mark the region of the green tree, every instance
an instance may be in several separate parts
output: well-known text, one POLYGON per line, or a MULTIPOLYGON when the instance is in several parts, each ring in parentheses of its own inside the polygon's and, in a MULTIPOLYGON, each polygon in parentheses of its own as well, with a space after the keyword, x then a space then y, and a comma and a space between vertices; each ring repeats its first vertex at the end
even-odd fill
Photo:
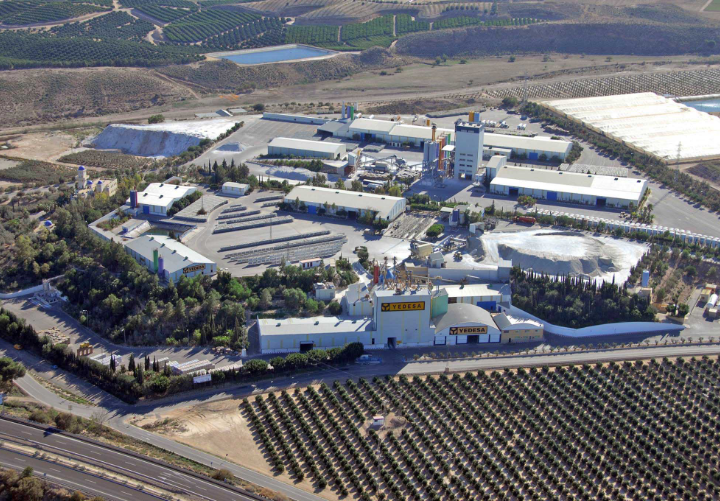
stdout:
POLYGON ((257 359, 252 359, 243 365, 244 370, 251 374, 260 374, 266 372, 268 368, 268 364, 265 360, 257 359))
POLYGON ((26 374, 26 370, 22 363, 13 361, 10 357, 0 357, 0 380, 5 383, 24 376, 26 374))
POLYGON ((164 116, 161 114, 155 114, 157 115, 153 115, 148 118, 148 124, 155 124, 164 122, 165 120, 164 116))

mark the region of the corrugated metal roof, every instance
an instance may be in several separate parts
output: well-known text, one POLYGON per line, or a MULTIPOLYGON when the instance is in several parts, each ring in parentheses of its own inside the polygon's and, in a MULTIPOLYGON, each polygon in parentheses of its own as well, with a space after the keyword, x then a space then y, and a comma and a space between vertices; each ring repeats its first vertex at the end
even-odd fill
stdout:
POLYGON ((388 133, 399 123, 393 121, 381 120, 363 118, 359 118, 352 122, 349 127, 350 130, 367 130, 388 133))
POLYGON ((647 184, 646 180, 593 175, 505 166, 498 170, 496 177, 491 181, 491 186, 505 186, 546 191, 553 191, 627 200, 638 202, 647 184))
POLYGON ((261 336, 298 335, 335 334, 364 332, 371 330, 371 319, 364 317, 360 318, 320 317, 311 317, 309 318, 289 318, 280 320, 274 319, 258 319, 258 325, 261 336))
POLYGON ((528 137, 491 133, 484 133, 484 147, 492 146, 501 148, 533 150, 561 154, 568 153, 572 146, 572 142, 561 140, 554 140, 544 136, 528 137))
POLYGON ((345 152, 345 145, 340 143, 336 143, 280 137, 276 137, 269 143, 269 147, 289 148, 335 154, 340 154, 345 152))
POLYGON ((349 128, 349 124, 344 122, 334 121, 330 121, 320 126, 317 130, 320 132, 335 134, 346 134, 349 128))
POLYGON ((213 264, 214 262, 183 244, 169 237, 156 235, 148 235, 138 237, 126 243, 125 246, 134 251, 142 256, 149 261, 153 261, 153 250, 159 249, 159 255, 163 257, 164 263, 164 269, 171 273, 173 273, 185 267, 195 264, 213 264))
MULTIPOLYGON (((476 296, 507 295, 511 293, 508 284, 472 284, 463 286, 457 285, 449 285, 441 287, 448 293, 449 297, 472 297, 476 296)), ((471 274, 472 270, 468 270, 468 273, 471 274)))
POLYGON ((403 202, 405 199, 401 197, 394 197, 387 195, 380 195, 376 194, 309 186, 308 184, 294 187, 292 191, 286 195, 285 202, 293 202, 297 199, 304 202, 309 202, 317 204, 323 204, 326 202, 330 205, 334 204, 339 207, 353 208, 360 210, 376 210, 381 217, 386 218, 398 202, 403 202))
POLYGON ((226 187, 242 189, 246 189, 250 186, 248 184, 232 182, 226 182, 224 183, 223 184, 223 188, 226 187))
POLYGON ((529 329, 542 328, 543 326, 541 323, 530 319, 522 319, 509 316, 504 313, 499 313, 501 314, 495 315, 493 319, 499 329, 503 330, 511 328, 520 329, 529 329))

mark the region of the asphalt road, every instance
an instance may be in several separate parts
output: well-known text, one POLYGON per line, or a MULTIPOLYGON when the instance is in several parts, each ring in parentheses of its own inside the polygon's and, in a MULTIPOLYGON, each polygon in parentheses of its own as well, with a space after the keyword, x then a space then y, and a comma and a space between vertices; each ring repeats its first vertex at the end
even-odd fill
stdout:
POLYGON ((35 476, 74 491, 76 490, 98 496, 108 500, 127 501, 157 501, 157 497, 105 479, 83 472, 77 471, 71 468, 49 462, 30 456, 26 456, 10 451, 0 449, 0 465, 19 471, 29 466, 33 468, 35 476))
MULTIPOLYGON (((200 499, 224 501, 253 499, 226 488, 151 462, 101 446, 81 441, 64 434, 51 433, 29 426, 0 419, 0 437, 3 434, 35 442, 45 447, 48 452, 62 454, 70 453, 81 456, 86 460, 99 466, 110 465, 162 483, 169 490, 180 489, 200 499)), ((125 496, 109 494, 120 490, 120 486, 110 481, 105 481, 108 485, 101 489, 105 492, 97 492, 105 497, 121 499, 155 499, 155 497, 138 491, 125 496)), ((54 464, 41 468, 31 464, 24 464, 29 458, 7 451, 0 451, 10 455, 15 462, 21 464, 21 469, 29 465, 43 474, 51 468, 61 468, 54 464)), ((89 477, 93 480, 85 479, 83 485, 87 484, 88 489, 95 491, 93 484, 99 485, 101 479, 67 468, 73 475, 62 475, 69 479, 89 477)), ((126 486, 122 486, 122 490, 133 490, 126 486)), ((49 464, 41 461, 45 465, 49 464)))
MULTIPOLYGON (((225 461, 220 458, 131 425, 124 421, 129 415, 139 413, 152 413, 154 407, 150 405, 138 408, 122 403, 108 405, 104 407, 77 404, 66 400, 46 388, 28 374, 16 381, 19 387, 35 400, 62 411, 67 412, 86 418, 90 418, 98 414, 107 413, 106 425, 124 434, 205 465, 217 469, 226 468, 239 478, 283 494, 297 501, 319 501, 319 497, 247 468, 225 461)), ((192 405, 199 402, 198 397, 192 397, 185 405, 192 405)), ((235 497, 215 498, 211 497, 208 499, 246 499, 235 495, 235 497)), ((199 482, 193 477, 189 477, 195 483, 199 482)))

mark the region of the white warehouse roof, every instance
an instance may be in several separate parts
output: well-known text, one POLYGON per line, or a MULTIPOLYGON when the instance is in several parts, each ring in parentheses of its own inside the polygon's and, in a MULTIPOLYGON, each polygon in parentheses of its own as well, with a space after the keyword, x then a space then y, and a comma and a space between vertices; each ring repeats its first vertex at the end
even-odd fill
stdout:
POLYGON ((484 145, 488 146, 511 149, 520 149, 542 151, 550 153, 563 154, 567 153, 572 146, 572 142, 561 140, 554 140, 543 136, 529 137, 517 136, 493 133, 484 133, 484 145))
POLYGON ((173 202, 182 198, 187 195, 196 192, 197 188, 190 186, 185 186, 163 183, 150 183, 144 191, 137 194, 137 200, 138 204, 153 206, 169 207, 173 202))
POLYGON ((318 317, 311 317, 309 318, 289 318, 280 320, 276 319, 258 319, 258 325, 261 336, 273 336, 327 334, 357 333, 371 330, 371 319, 366 317, 358 318, 318 317))
POLYGON ((336 143, 308 140, 280 137, 276 137, 269 143, 269 147, 288 148, 326 153, 336 155, 345 153, 345 145, 341 143, 336 143))
POLYGON ((398 122, 383 120, 360 118, 355 120, 350 124, 349 129, 362 131, 366 130, 384 133, 389 133, 398 123, 398 122))
POLYGON ((316 187, 308 185, 300 185, 293 188, 291 192, 286 195, 285 200, 291 202, 297 199, 306 203, 323 204, 327 202, 330 205, 334 204, 339 207, 353 208, 360 210, 368 210, 377 211, 380 218, 387 218, 395 206, 401 202, 405 202, 405 198, 368 193, 334 189, 330 188, 316 187))
POLYGON ((248 184, 232 182, 226 182, 222 185, 223 188, 227 187, 230 188, 245 189, 245 190, 249 188, 248 184))
POLYGON ((720 155, 720 118, 713 116, 651 92, 642 93, 573 99, 546 101, 546 105, 614 138, 628 143, 639 149, 665 159, 676 159, 678 154, 678 145, 681 144, 680 158, 685 160, 720 155))
POLYGON ((637 203, 640 199, 647 184, 647 180, 575 173, 505 166, 499 170, 495 178, 491 181, 491 185, 509 186, 513 187, 546 191, 552 191, 627 200, 637 203))
POLYGON ((211 260, 193 250, 176 240, 169 237, 156 235, 148 235, 138 237, 126 243, 126 246, 149 261, 153 262, 153 250, 159 249, 159 256, 163 256, 164 268, 171 274, 188 266, 195 264, 215 264, 211 260))

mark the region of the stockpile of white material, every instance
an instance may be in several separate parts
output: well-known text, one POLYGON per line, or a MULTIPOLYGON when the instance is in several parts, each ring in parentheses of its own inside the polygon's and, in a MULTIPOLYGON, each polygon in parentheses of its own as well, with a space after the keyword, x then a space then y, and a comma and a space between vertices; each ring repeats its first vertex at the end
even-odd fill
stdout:
POLYGON ((286 166, 279 166, 277 167, 272 167, 268 168, 267 173, 268 175, 290 180, 305 181, 311 179, 315 176, 314 172, 304 168, 294 168, 286 166))
POLYGON ((181 154, 190 147, 199 145, 200 141, 204 139, 215 140, 235 124, 235 120, 213 120, 170 122, 148 125, 137 125, 115 124, 109 125, 99 134, 91 140, 91 146, 98 149, 118 150, 128 154, 150 157, 167 157, 181 154))
POLYGON ((532 230, 516 232, 494 232, 484 234, 481 238, 486 254, 485 262, 496 263, 501 259, 511 259, 513 264, 526 270, 531 268, 536 272, 541 272, 551 275, 586 275, 595 279, 610 281, 614 279, 617 284, 624 283, 629 276, 631 267, 635 266, 647 249, 646 245, 606 236, 592 236, 581 232, 546 230, 532 230))

